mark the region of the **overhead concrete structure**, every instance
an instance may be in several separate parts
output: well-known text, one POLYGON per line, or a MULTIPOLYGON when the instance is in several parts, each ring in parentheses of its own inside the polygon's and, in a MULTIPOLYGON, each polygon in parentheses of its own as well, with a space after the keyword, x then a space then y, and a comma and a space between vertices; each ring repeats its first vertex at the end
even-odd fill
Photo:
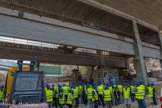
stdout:
MULTIPOLYGON (((156 6, 160 9, 158 12, 153 9, 147 8, 150 5, 146 5, 146 9, 143 7, 143 3, 151 3, 155 1, 147 1, 141 2, 138 0, 136 4, 132 1, 127 2, 114 0, 113 1, 107 0, 56 0, 25 0, 27 1, 19 0, 12 1, 6 0, 1 0, 0 3, 0 35, 10 37, 14 37, 24 39, 47 42, 56 44, 60 44, 66 46, 72 46, 76 48, 85 48, 92 49, 98 51, 104 51, 109 52, 109 55, 127 58, 130 57, 136 57, 138 62, 138 73, 141 73, 144 81, 146 82, 147 78, 144 62, 144 57, 156 58, 161 60, 161 43, 159 35, 161 24, 161 17, 160 13, 161 7, 158 7, 161 2, 155 3, 153 7, 156 6), (150 12, 155 13, 150 16, 150 12), (159 16, 157 19, 157 15, 159 16)), ((99 65, 106 66, 106 61, 105 63, 101 56, 99 65)))
POLYGON ((148 27, 156 29, 162 30, 162 1, 160 0, 128 0, 130 1, 126 0, 78 0, 81 2, 88 3, 86 4, 92 5, 101 9, 115 14, 131 20, 134 19, 140 21, 138 22, 144 25, 148 25, 148 27))

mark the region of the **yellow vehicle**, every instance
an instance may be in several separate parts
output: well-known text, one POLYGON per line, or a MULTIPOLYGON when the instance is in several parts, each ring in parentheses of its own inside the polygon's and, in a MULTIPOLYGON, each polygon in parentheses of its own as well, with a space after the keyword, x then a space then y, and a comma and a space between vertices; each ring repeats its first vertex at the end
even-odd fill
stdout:
POLYGON ((44 80, 43 82, 44 77, 43 72, 39 72, 36 67, 36 63, 37 64, 35 60, 19 60, 17 61, 18 67, 14 67, 9 70, 7 75, 6 82, 6 86, 5 84, 6 89, 7 103, 12 105, 8 107, 11 108, 26 108, 25 104, 30 104, 30 107, 35 108, 48 108, 48 103, 47 105, 46 100, 44 86, 44 80), (24 67, 27 65, 28 65, 28 67, 24 67), (25 63, 28 62, 30 63, 25 63))
MULTIPOLYGON (((16 71, 16 69, 19 67, 12 67, 8 72, 6 79, 6 94, 7 98, 6 96, 7 100, 7 103, 9 103, 9 100, 12 86, 13 78, 14 78, 13 75, 16 71)), ((30 68, 28 67, 22 67, 22 71, 30 71, 30 68)))

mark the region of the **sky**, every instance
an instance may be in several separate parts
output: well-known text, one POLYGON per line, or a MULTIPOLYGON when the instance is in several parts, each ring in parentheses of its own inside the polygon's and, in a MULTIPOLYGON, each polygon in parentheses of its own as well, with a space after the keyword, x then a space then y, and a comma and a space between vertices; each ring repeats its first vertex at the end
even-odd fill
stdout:
MULTIPOLYGON (((17 66, 17 61, 15 60, 10 60, 4 59, 0 59, 0 68, 2 68, 7 69, 14 66, 17 66), (8 66, 9 66, 9 67, 8 68, 8 66)), ((2 70, 0 69, 0 73, 7 74, 7 71, 2 70)))

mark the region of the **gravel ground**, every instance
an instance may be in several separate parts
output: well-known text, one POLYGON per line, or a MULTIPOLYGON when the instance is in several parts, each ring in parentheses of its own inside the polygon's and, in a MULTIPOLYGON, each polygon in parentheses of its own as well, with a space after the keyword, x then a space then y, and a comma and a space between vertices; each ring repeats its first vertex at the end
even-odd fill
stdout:
MULTIPOLYGON (((160 107, 160 103, 159 99, 157 99, 158 105, 157 106, 153 105, 152 107, 149 106, 149 102, 150 101, 146 100, 147 107, 145 108, 162 108, 160 107)), ((139 108, 137 102, 136 101, 132 103, 131 108, 139 108)), ((113 106, 112 108, 125 108, 127 107, 123 104, 121 104, 117 106, 113 106)), ((83 105, 85 104, 79 104, 79 108, 88 108, 90 107, 83 105)), ((99 106, 99 108, 105 108, 107 107, 103 107, 99 106)), ((66 105, 64 108, 68 108, 66 105)), ((55 108, 54 106, 53 108, 55 108)))

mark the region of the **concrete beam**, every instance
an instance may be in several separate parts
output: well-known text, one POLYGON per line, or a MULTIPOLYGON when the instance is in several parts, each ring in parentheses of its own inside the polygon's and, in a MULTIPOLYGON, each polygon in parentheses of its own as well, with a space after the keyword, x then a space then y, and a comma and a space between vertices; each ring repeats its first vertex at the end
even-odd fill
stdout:
POLYGON ((157 27, 146 22, 141 20, 138 18, 132 16, 119 10, 113 8, 107 5, 103 4, 100 3, 94 0, 77 0, 83 3, 87 4, 91 6, 93 6, 102 10, 109 12, 118 16, 120 16, 129 20, 134 20, 138 21, 138 23, 153 30, 158 31, 158 27, 157 27))
MULTIPOLYGON (((23 39, 29 39, 39 41, 69 45, 80 47, 106 51, 135 56, 134 47, 134 40, 129 38, 124 37, 124 39, 122 40, 118 39, 118 35, 109 33, 108 32, 100 31, 90 28, 86 27, 82 27, 82 26, 66 22, 62 22, 62 21, 49 18, 45 17, 40 17, 40 16, 27 13, 24 13, 24 14, 23 18, 19 18, 18 15, 19 11, 9 9, 0 7, 0 35, 7 36, 15 37, 23 39)), ((152 45, 147 44, 142 46, 144 47, 143 53, 145 57, 147 57, 161 59, 160 52, 160 50, 152 45)))
MULTIPOLYGON (((21 38, 34 40, 47 42, 54 43, 69 45, 86 48, 101 50, 114 52, 119 53, 127 54, 132 55, 134 54, 133 45, 132 43, 126 41, 118 40, 120 39, 110 38, 114 36, 115 38, 115 35, 108 33, 104 32, 104 36, 102 30, 100 35, 98 34, 93 34, 96 32, 91 32, 91 33, 83 31, 80 31, 76 29, 66 28, 58 26, 46 24, 41 23, 24 19, 17 18, 13 17, 6 16, 4 15, 0 15, 0 34, 2 35, 16 37, 21 38)), ((77 26, 76 24, 75 27, 77 26)))
MULTIPOLYGON (((38 61, 38 63, 45 63, 62 64, 74 65, 89 66, 99 66, 100 64, 99 59, 100 61, 100 56, 82 55, 78 54, 73 54, 59 53, 52 50, 43 49, 42 47, 30 46, 18 44, 0 43, 0 58, 3 59, 33 59, 38 61), (18 47, 19 46, 21 47, 18 47)), ((105 61, 108 67, 126 68, 125 63, 125 59, 123 58, 115 57, 117 58, 111 57, 105 57, 105 61), (112 62, 114 63, 109 63, 112 62)))
POLYGON ((95 66, 99 64, 98 62, 98 58, 94 57, 85 56, 77 55, 71 55, 59 54, 47 52, 37 51, 22 49, 14 48, 10 48, 0 47, 0 58, 3 59, 11 59, 15 60, 20 59, 33 59, 40 62, 40 63, 44 63, 61 64, 75 65, 88 66, 95 66))

